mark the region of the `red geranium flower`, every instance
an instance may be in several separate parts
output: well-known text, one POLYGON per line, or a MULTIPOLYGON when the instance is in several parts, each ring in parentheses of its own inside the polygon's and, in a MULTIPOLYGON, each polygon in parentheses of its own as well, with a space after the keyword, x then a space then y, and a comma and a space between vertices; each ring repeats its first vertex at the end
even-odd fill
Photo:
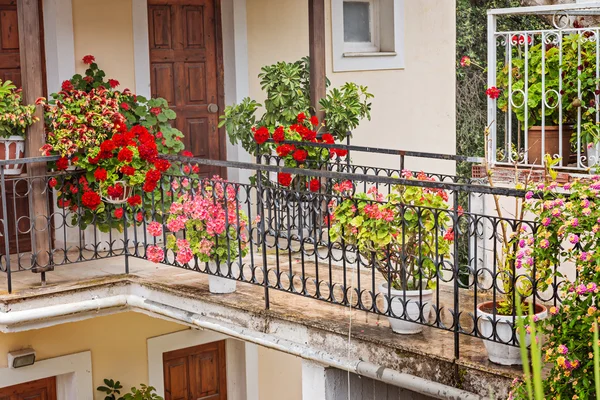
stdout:
POLYGON ((169 161, 162 159, 157 159, 154 163, 155 168, 159 171, 163 172, 167 171, 170 167, 171 165, 169 161))
POLYGON ((300 123, 303 123, 306 118, 306 115, 302 112, 300 113, 299 113, 297 117, 297 121, 300 123))
POLYGON ((150 109, 150 113, 156 116, 158 116, 162 111, 163 110, 159 107, 153 107, 150 109))
POLYGON ((95 61, 95 57, 92 55, 85 55, 82 60, 84 64, 90 65, 91 64, 95 61))
POLYGON ((323 142, 327 144, 334 144, 335 140, 332 134, 326 133, 327 134, 323 134, 322 137, 323 142))
POLYGON ((91 84, 94 80, 95 79, 91 76, 86 76, 83 78, 86 82, 91 84))
POLYGON ((297 150, 293 153, 293 157, 297 162, 301 163, 305 161, 308 155, 308 154, 306 150, 297 150))
POLYGON ((265 127, 261 127, 255 131, 254 136, 256 143, 260 145, 264 143, 269 139, 270 135, 268 129, 265 127))
POLYGON ((138 212, 136 215, 136 221, 138 222, 142 222, 144 218, 144 216, 142 212, 138 212))
POLYGON ((103 168, 99 168, 95 170, 94 175, 95 179, 102 182, 106 180, 107 178, 107 171, 103 168))
POLYGON ((61 157, 60 159, 56 161, 56 166, 58 170, 65 170, 68 168, 69 164, 69 162, 67 158, 65 157, 61 157))
POLYGON ((135 174, 136 169, 130 166, 126 165, 122 167, 121 166, 120 172, 127 176, 131 176, 135 174))
POLYGON ((499 89, 494 86, 492 86, 486 90, 486 95, 491 99, 497 99, 501 93, 499 89))
POLYGON ((124 193, 124 189, 123 185, 119 184, 115 184, 114 186, 109 186, 107 189, 107 193, 109 197, 116 199, 118 199, 122 197, 124 193))
POLYGON ((133 159, 133 151, 126 147, 123 147, 119 152, 117 157, 120 162, 131 162, 133 159))
POLYGON ((332 152, 338 156, 339 157, 345 157, 348 153, 348 151, 344 149, 332 149, 332 152))
POLYGON ((114 215, 117 219, 121 219, 123 216, 124 212, 123 208, 119 208, 114 210, 114 215))
POLYGON ((128 204, 133 207, 141 205, 142 201, 141 196, 139 195, 135 195, 127 199, 128 204))
POLYGON ((152 170, 147 171, 146 176, 146 180, 150 182, 156 182, 161 179, 161 175, 160 171, 154 169, 152 170))
POLYGON ((310 181, 308 184, 309 190, 312 192, 317 192, 320 190, 321 184, 319 180, 320 179, 314 178, 310 180, 310 181))
POLYGON ((82 204, 86 207, 92 210, 95 210, 102 202, 100 197, 97 192, 89 191, 83 194, 81 200, 82 204))
POLYGON ((72 84, 69 80, 64 80, 61 86, 61 89, 64 91, 70 91, 74 88, 72 84))
POLYGON ((100 158, 101 157, 98 156, 94 157, 88 157, 88 162, 93 165, 97 164, 99 162, 100 158))
POLYGON ((111 152, 115 150, 116 146, 112 140, 106 140, 101 143, 100 148, 101 152, 107 152, 107 153, 111 152))
POLYGON ((319 123, 318 117, 316 116, 312 116, 310 119, 310 121, 313 126, 317 126, 319 123))
POLYGON ((316 138, 316 132, 309 129, 305 129, 307 130, 303 130, 301 133, 302 138, 307 141, 314 141, 316 138))
POLYGON ((292 179, 291 175, 292 174, 280 172, 282 173, 278 173, 278 181, 280 185, 285 186, 290 186, 292 179))
POLYGON ((187 150, 185 150, 181 152, 181 155, 185 157, 193 157, 193 153, 187 150))
POLYGON ((129 109, 129 105, 127 103, 123 102, 123 104, 122 102, 120 106, 123 110, 128 111, 129 109))
POLYGON ((288 155, 293 151, 295 150, 295 146, 290 144, 285 144, 278 146, 276 149, 276 151, 279 157, 284 157, 288 155))
POLYGON ((143 186, 142 188, 144 192, 148 192, 148 193, 152 192, 156 189, 157 185, 157 182, 155 181, 146 181, 143 186))
POLYGON ((54 188, 57 184, 58 183, 56 179, 57 178, 51 178, 48 183, 48 184, 50 188, 54 188))
POLYGON ((282 126, 280 126, 276 128, 273 134, 273 140, 278 143, 279 143, 285 140, 285 136, 284 129, 282 126))
POLYGON ((115 88, 120 85, 119 81, 118 81, 114 79, 110 79, 109 78, 108 83, 111 88, 115 88))

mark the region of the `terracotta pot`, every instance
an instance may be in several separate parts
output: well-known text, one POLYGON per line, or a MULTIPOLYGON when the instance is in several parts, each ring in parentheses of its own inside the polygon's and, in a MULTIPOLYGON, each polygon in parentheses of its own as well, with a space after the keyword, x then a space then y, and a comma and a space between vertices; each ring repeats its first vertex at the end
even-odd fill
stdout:
MULTIPOLYGON (((7 138, 0 138, 0 159, 5 160, 18 160, 24 157, 25 149, 25 138, 18 136, 11 136, 7 138)), ((4 166, 4 171, 5 175, 20 175, 22 172, 23 164, 8 164, 4 166)))
MULTIPOLYGON (((477 315, 479 326, 479 331, 482 337, 492 339, 483 341, 488 354, 488 359, 495 363, 503 365, 521 365, 522 363, 520 348, 506 344, 512 341, 513 337, 513 324, 516 329, 516 319, 525 317, 518 317, 499 315, 493 316, 494 303, 490 301, 479 304, 477 308, 477 315)), ((547 311, 546 307, 540 304, 535 304, 535 314, 540 320, 547 317, 547 311)), ((526 333, 526 345, 529 346, 531 341, 530 335, 526 333)))
MULTIPOLYGON (((419 321, 421 316, 421 310, 423 317, 423 322, 427 323, 429 320, 433 296, 433 291, 428 289, 423 289, 421 294, 419 290, 407 290, 405 296, 404 291, 400 290, 390 289, 392 313, 398 318, 388 317, 393 332, 403 334, 414 334, 419 333, 423 330, 424 326, 418 323, 408 321, 419 321), (404 312, 406 304, 406 314, 404 312)), ((384 302, 383 312, 388 313, 388 283, 386 282, 379 285, 379 292, 383 294, 384 302)))
POLYGON ((562 125, 562 152, 560 152, 560 147, 559 126, 544 126, 544 151, 542 155, 542 126, 534 126, 528 129, 527 135, 528 141, 528 163, 535 165, 543 165, 543 159, 545 154, 550 154, 551 156, 560 155, 563 161, 563 165, 569 164, 571 154, 570 145, 570 141, 573 131, 572 126, 562 125))

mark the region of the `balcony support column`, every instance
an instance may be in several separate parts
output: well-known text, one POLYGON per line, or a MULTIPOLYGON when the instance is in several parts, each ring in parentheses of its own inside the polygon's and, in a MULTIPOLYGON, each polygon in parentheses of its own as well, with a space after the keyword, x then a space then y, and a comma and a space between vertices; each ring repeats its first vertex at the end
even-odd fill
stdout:
POLYGON ((319 101, 326 96, 326 64, 325 41, 325 0, 308 0, 309 12, 309 44, 310 66, 310 88, 311 106, 314 110, 316 116, 317 116, 321 122, 324 118, 324 113, 319 110, 319 101))

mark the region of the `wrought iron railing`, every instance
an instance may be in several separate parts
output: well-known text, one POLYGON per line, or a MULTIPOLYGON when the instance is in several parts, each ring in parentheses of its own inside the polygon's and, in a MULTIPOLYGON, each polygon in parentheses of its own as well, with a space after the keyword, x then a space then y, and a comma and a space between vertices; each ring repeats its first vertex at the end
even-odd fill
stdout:
MULTIPOLYGON (((49 271, 62 265, 118 256, 125 257, 123 269, 127 274, 130 257, 147 259, 149 246, 164 247, 168 240, 166 227, 160 236, 152 236, 148 231, 149 223, 156 221, 164 226, 172 203, 182 196, 205 192, 207 187, 219 184, 236 194, 222 201, 236 203, 226 211, 236 210, 236 215, 227 218, 226 228, 246 216, 249 222, 244 235, 248 241, 241 244, 239 231, 225 235, 228 250, 216 260, 216 267, 195 258, 188 263, 177 262, 174 251, 166 251, 162 263, 261 287, 265 294, 265 308, 270 306, 269 293, 274 290, 433 328, 454 332, 455 338, 455 356, 459 357, 459 336, 465 335, 514 346, 519 343, 513 329, 516 316, 513 312, 508 336, 496 330, 497 309, 491 308, 489 317, 482 317, 477 307, 485 300, 496 301, 505 295, 515 298, 515 292, 504 293, 502 281, 516 282, 528 280, 533 288, 530 301, 536 304, 558 304, 561 281, 555 279, 546 291, 539 290, 535 267, 529 276, 513 264, 500 265, 496 255, 502 253, 501 235, 509 235, 526 225, 533 234, 538 228, 535 222, 498 217, 492 213, 472 212, 469 203, 461 210, 459 194, 479 199, 490 195, 523 198, 525 191, 476 185, 464 179, 442 174, 430 174, 428 180, 406 179, 400 169, 359 167, 345 162, 329 163, 321 169, 301 169, 282 166, 269 156, 266 163, 260 164, 179 157, 169 157, 176 171, 163 176, 159 189, 150 195, 134 187, 132 194, 145 196, 142 206, 122 206, 127 210, 117 217, 111 205, 102 213, 89 213, 81 202, 56 204, 59 191, 83 189, 77 186, 79 171, 50 172, 40 177, 8 177, 0 170, 0 183, 2 187, 2 220, 3 254, 0 260, 0 271, 6 274, 8 291, 12 291, 11 278, 25 271, 49 271), (417 222, 410 248, 405 245, 410 238, 399 239, 402 246, 366 251, 342 238, 333 241, 331 234, 334 205, 348 200, 358 207, 389 204, 385 199, 361 200, 356 194, 374 187, 387 194, 400 188, 419 188, 448 194, 448 207, 435 208, 399 202, 390 205, 396 216, 401 216, 403 226, 408 226, 410 214, 417 222), (258 176, 254 183, 218 182, 189 172, 206 167, 251 170, 258 176), (304 187, 284 187, 269 177, 269 173, 285 172, 318 179, 323 183, 316 192, 304 187), (381 286, 394 277, 401 277, 403 282, 425 279, 431 282, 431 286, 417 285, 417 300, 407 298, 407 286, 395 287, 401 294, 393 294, 391 285, 381 286), (48 248, 41 248, 33 242, 29 251, 16 247, 22 237, 33 237, 39 230, 51 235, 48 248), (19 209, 18 204, 30 203, 33 195, 45 199, 46 215, 31 215, 30 210, 19 209), (334 184, 352 181, 353 193, 342 194, 333 190, 334 184), (479 327, 483 319, 492 320, 493 330, 485 332, 479 327), (410 304, 420 303, 416 316, 409 313, 410 304), (441 240, 448 240, 447 250, 442 250, 441 240), (34 187, 44 187, 40 193, 31 192, 34 187), (468 244, 462 251, 459 246, 461 240, 468 244), (103 232, 99 229, 108 225, 114 228, 103 232)), ((374 151, 356 146, 348 146, 351 151, 374 151)), ((39 163, 41 159, 25 159, 24 164, 39 163)), ((393 151, 396 156, 407 157, 409 152, 393 151)), ((438 157, 457 161, 455 156, 438 157)), ((429 155, 409 153, 416 157, 429 155)))
POLYGON ((488 123, 490 127, 490 134, 487 146, 489 162, 493 164, 538 166, 544 164, 545 153, 560 160, 558 166, 566 170, 583 172, 600 164, 600 2, 581 2, 581 4, 565 4, 546 6, 488 10, 488 123), (504 21, 515 16, 535 19, 538 25, 547 25, 545 29, 516 31, 499 29, 504 21))

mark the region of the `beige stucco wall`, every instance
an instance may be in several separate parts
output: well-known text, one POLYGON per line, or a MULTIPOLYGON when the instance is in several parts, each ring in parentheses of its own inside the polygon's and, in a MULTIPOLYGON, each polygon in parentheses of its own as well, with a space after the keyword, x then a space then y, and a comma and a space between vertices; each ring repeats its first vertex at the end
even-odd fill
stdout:
MULTIPOLYGON (((355 132, 353 144, 408 150, 437 152, 455 154, 455 0, 405 0, 405 69, 399 70, 332 73, 332 62, 330 0, 326 4, 327 17, 326 22, 327 70, 332 86, 341 86, 344 82, 352 81, 369 87, 370 92, 374 94, 372 120, 364 122, 355 132)), ((295 0, 247 0, 248 49, 250 96, 262 100, 263 96, 257 76, 262 66, 283 60, 294 61, 308 54, 308 10, 306 2, 295 0), (278 21, 271 24, 265 21, 278 21)), ((399 167, 398 158, 392 158, 363 154, 352 157, 354 162, 399 167)), ((410 161, 407 166, 415 169, 440 170, 451 173, 454 165, 450 163, 427 161, 410 161)))
POLYGON ((132 12, 131 0, 72 0, 76 73, 85 73, 86 66, 81 62, 82 57, 89 54, 94 55, 99 65, 106 73, 108 78, 115 78, 121 83, 120 90, 127 88, 135 91, 135 79, 133 45, 132 12))
POLYGON ((259 358, 259 400, 302 400, 302 362, 300 358, 284 353, 259 346, 258 354, 259 358))
MULTIPOLYGON (((120 381, 126 389, 148 381, 147 354, 147 338, 179 331, 187 328, 181 325, 149 317, 142 314, 130 312, 91 319, 74 323, 69 323, 43 329, 9 334, 0 333, 0 368, 7 368, 7 352, 29 347, 36 350, 38 360, 41 360, 90 350, 92 354, 92 370, 94 389, 102 384, 103 378, 112 378, 120 381)), ((103 398, 97 391, 95 395, 98 400, 103 398)))

